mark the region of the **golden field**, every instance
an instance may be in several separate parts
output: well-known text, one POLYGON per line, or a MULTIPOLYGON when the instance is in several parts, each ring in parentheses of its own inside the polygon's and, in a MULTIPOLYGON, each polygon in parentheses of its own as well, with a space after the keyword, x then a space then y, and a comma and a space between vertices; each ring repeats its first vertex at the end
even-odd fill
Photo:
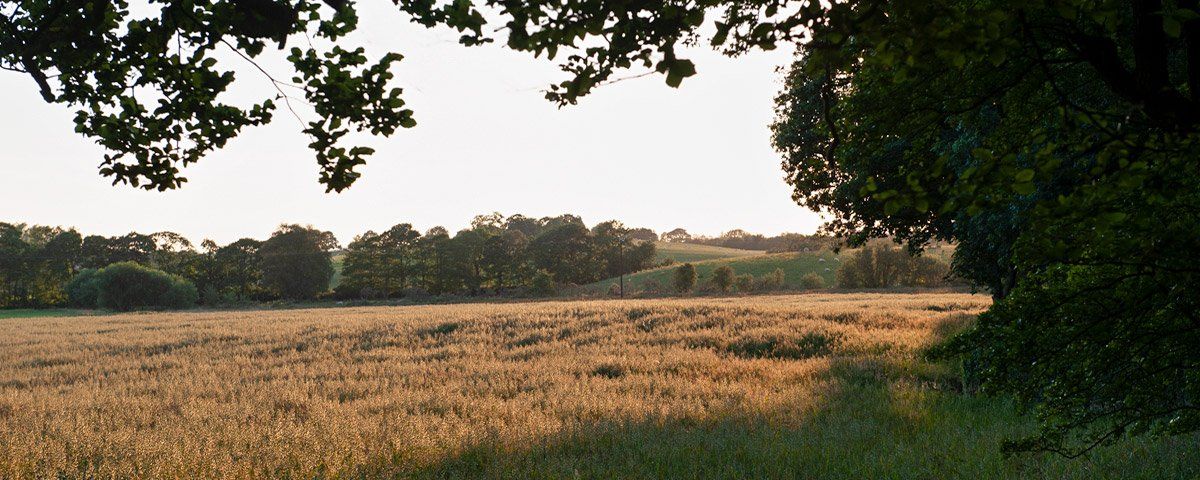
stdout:
POLYGON ((161 313, 0 320, 0 478, 1061 478, 1189 478, 1200 474, 1200 441, 1195 437, 1127 440, 1075 461, 1043 455, 1001 456, 998 442, 1029 431, 1030 423, 1003 400, 959 394, 955 369, 921 360, 921 351, 989 305, 987 297, 961 294, 815 294, 718 298, 578 301, 294 310, 161 313))

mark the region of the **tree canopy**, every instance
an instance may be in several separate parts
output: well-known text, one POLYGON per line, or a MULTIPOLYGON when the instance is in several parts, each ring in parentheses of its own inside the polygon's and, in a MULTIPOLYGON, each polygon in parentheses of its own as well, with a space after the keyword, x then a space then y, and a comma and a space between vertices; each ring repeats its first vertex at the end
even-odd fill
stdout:
POLYGON ((1194 2, 1132 1, 1062 1, 972 2, 943 0, 905 3, 848 2, 835 4, 805 44, 780 97, 774 140, 798 203, 831 214, 827 230, 859 244, 872 237, 894 237, 918 251, 934 239, 957 242, 954 265, 957 274, 992 292, 997 304, 943 353, 965 354, 985 390, 1012 394, 1042 422, 1040 434, 1009 444, 1009 448, 1051 450, 1073 455, 1131 432, 1180 433, 1200 428, 1200 381, 1199 270, 1193 266, 1200 251, 1200 175, 1197 150, 1200 97, 1200 15, 1194 2))

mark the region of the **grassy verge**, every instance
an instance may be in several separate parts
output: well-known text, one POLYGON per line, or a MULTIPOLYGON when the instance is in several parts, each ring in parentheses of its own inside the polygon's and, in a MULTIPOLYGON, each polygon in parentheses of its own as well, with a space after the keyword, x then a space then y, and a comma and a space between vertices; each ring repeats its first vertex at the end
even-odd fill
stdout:
POLYGON ((64 317, 90 315, 96 314, 95 312, 87 310, 54 308, 56 309, 0 309, 0 319, 27 318, 50 317, 64 317))

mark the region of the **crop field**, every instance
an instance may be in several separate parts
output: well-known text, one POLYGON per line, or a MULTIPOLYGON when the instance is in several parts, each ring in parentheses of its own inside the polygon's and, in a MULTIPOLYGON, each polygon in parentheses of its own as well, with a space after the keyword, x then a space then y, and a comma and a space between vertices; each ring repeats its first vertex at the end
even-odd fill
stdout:
POLYGON ((659 262, 670 259, 677 263, 694 262, 717 259, 751 256, 765 254, 766 251, 746 250, 699 244, 675 243, 658 241, 656 245, 656 254, 655 261, 659 262))
POLYGON ((1029 431, 1031 423, 1004 400, 962 394, 954 367, 924 361, 920 352, 988 306, 987 297, 961 294, 894 294, 870 293, 679 299, 546 302, 234 312, 157 313, 0 320, 0 478, 971 478, 1193 478, 1200 473, 1200 437, 1126 440, 1073 460, 1044 455, 1001 456, 999 442, 1029 431))

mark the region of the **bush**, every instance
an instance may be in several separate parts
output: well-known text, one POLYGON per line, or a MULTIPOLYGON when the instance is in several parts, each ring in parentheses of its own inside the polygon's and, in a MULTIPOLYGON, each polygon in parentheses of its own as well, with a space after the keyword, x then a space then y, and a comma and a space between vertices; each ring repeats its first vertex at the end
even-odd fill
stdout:
POLYGON ((530 294, 536 296, 553 296, 556 292, 556 287, 553 276, 545 270, 538 270, 534 275, 531 282, 530 294))
POLYGON ((689 292, 694 289, 697 279, 697 273, 695 267, 690 263, 685 263, 674 270, 673 281, 673 285, 677 293, 684 293, 689 292))
POLYGON ((99 291, 99 280, 96 269, 84 269, 77 273, 68 283, 65 288, 67 293, 70 305, 77 308, 96 308, 99 291))
POLYGON ((759 282, 759 289, 765 291, 769 291, 783 289, 785 282, 785 274, 782 268, 776 268, 773 272, 762 277, 759 282))
POLYGON ((713 271, 712 284, 721 292, 728 292, 733 285, 736 276, 734 270, 729 265, 724 265, 717 268, 713 271))
POLYGON ((824 278, 815 272, 811 272, 801 277, 800 284, 803 289, 819 289, 824 288, 825 284, 824 278))
POLYGON ((98 291, 96 302, 97 306, 111 310, 126 311, 141 308, 179 309, 194 306, 198 299, 197 289, 192 283, 178 276, 130 262, 122 262, 110 265, 96 272, 98 291))
POLYGON ((657 280, 649 279, 642 283, 641 287, 641 291, 644 293, 653 294, 663 292, 663 287, 657 280))
POLYGON ((736 286, 738 291, 744 293, 749 292, 753 290, 755 285, 755 277, 751 274, 744 274, 736 277, 736 286))

